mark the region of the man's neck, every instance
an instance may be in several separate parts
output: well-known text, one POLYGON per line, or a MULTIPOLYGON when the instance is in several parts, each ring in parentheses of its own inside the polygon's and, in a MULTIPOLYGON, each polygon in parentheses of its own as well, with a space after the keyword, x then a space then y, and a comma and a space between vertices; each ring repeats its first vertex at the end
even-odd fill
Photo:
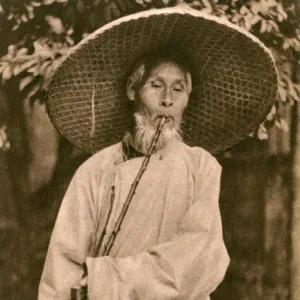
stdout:
POLYGON ((142 152, 137 149, 136 148, 131 142, 131 134, 127 132, 124 137, 122 141, 122 148, 123 156, 124 160, 128 160, 136 157, 140 157, 145 156, 145 153, 142 152))
MULTIPOLYGON (((134 140, 135 140, 132 135, 128 132, 127 132, 124 137, 122 141, 122 145, 123 155, 124 160, 133 159, 131 158, 141 157, 146 155, 148 151, 148 149, 145 150, 147 151, 141 151, 139 147, 134 144, 134 140)), ((173 147, 177 143, 181 141, 181 139, 179 138, 173 138, 163 147, 161 146, 153 151, 153 154, 163 151, 164 152, 171 147, 173 147)))

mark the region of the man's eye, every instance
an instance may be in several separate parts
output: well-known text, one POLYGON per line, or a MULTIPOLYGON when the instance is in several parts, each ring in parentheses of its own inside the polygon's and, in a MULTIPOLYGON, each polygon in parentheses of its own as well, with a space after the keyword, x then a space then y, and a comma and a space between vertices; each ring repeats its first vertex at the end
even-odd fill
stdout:
POLYGON ((152 82, 151 86, 157 89, 161 88, 162 86, 160 83, 156 82, 152 82))
POLYGON ((174 86, 173 90, 177 92, 180 92, 184 90, 184 87, 180 85, 175 85, 177 86, 174 86))

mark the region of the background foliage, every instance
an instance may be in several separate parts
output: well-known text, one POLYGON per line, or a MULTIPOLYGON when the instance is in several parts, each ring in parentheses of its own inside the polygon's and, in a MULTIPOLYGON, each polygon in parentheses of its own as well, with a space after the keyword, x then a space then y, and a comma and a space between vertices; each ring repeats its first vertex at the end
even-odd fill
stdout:
MULTIPOLYGON (((18 80, 19 90, 26 92, 27 97, 34 99, 42 99, 42 92, 46 88, 52 73, 63 57, 68 54, 68 49, 80 41, 86 35, 108 22, 128 14, 154 7, 158 8, 176 5, 176 0, 33 0, 18 0, 6 1, 2 0, 0 10, 0 30, 1 36, 5 35, 5 42, 1 41, 2 47, 7 46, 0 60, 0 71, 4 84, 14 78, 18 80)), ((268 0, 188 0, 184 1, 192 7, 228 20, 242 27, 251 32, 263 41, 273 52, 276 59, 280 75, 279 101, 277 107, 282 103, 292 105, 295 100, 299 101, 299 86, 295 82, 290 67, 291 61, 294 66, 299 65, 300 41, 300 26, 298 21, 296 1, 268 0)), ((279 110, 274 108, 266 120, 287 131, 287 126, 280 116, 279 110)), ((261 126, 257 133, 260 139, 264 139, 268 136, 265 127, 261 126)))

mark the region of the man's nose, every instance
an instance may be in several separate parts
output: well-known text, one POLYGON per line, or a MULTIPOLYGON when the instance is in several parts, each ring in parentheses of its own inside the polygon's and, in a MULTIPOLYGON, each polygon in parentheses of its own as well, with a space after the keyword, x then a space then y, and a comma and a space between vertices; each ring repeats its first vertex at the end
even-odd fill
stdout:
POLYGON ((165 107, 169 107, 173 105, 173 101, 171 97, 170 92, 166 92, 163 97, 161 101, 161 106, 165 107))

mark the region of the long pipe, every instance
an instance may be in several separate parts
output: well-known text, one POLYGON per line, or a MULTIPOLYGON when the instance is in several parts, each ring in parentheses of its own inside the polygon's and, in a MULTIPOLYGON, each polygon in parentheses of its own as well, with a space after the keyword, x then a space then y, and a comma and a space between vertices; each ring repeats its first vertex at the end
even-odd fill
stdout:
POLYGON ((166 117, 162 116, 161 119, 154 136, 152 139, 150 146, 144 159, 141 167, 131 187, 123 207, 122 211, 119 216, 117 221, 116 222, 114 229, 105 246, 103 255, 105 256, 109 255, 109 253, 113 245, 117 235, 121 228, 122 223, 124 219, 130 205, 132 199, 134 195, 139 182, 148 165, 150 158, 155 148, 158 139, 162 131, 164 125, 166 121, 166 117))

